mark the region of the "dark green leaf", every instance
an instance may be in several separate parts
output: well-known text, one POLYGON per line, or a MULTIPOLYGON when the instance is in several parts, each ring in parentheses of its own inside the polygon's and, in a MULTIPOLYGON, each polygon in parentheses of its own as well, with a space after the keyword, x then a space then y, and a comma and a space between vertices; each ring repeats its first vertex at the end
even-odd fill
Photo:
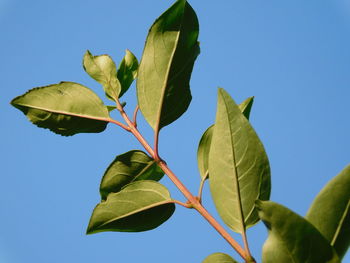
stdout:
POLYGON ((262 254, 263 263, 289 262, 300 263, 336 263, 340 262, 334 250, 328 242, 312 224, 300 216, 283 206, 270 201, 257 201, 256 205, 259 211, 259 215, 261 219, 265 224, 269 231, 269 235, 263 247, 263 256, 262 254))
POLYGON ((170 202, 172 201, 168 191, 164 186, 157 182, 156 181, 137 181, 129 184, 119 192, 109 194, 106 201, 103 201, 95 207, 88 226, 87 234, 89 234, 106 231, 133 232, 137 232, 149 230, 156 228, 168 219, 173 213, 175 209, 175 204, 170 202))
MULTIPOLYGON (((204 178, 208 178, 208 163, 210 147, 212 137, 213 129, 213 125, 211 125, 204 133, 201 138, 198 148, 197 153, 197 157, 198 165, 200 173, 203 181, 204 178)), ((239 105, 239 107, 244 116, 248 119, 250 114, 251 109, 253 102, 254 97, 250 97, 244 101, 239 105)))
POLYGON ((120 98, 126 91, 127 91, 134 80, 137 76, 138 65, 138 61, 134 54, 128 50, 126 50, 126 53, 124 57, 119 66, 117 73, 117 77, 120 83, 121 87, 121 91, 119 95, 120 98))
POLYGON ((113 101, 117 100, 121 91, 121 86, 117 77, 117 71, 116 66, 114 62, 110 56, 106 55, 93 56, 88 50, 84 56, 83 62, 83 66, 85 70, 90 76, 101 84, 104 88, 107 97, 113 101))
POLYGON ((203 263, 238 263, 233 258, 226 254, 217 252, 219 253, 214 253, 210 255, 201 262, 203 263))
POLYGON ((254 203, 256 199, 260 199, 265 200, 269 198, 270 192, 270 169, 268 159, 263 146, 254 130, 247 119, 226 91, 219 89, 216 119, 213 132, 209 156, 209 174, 210 188, 213 199, 219 214, 225 223, 234 231, 242 234, 246 228, 256 223, 259 219, 254 203))
POLYGON ((107 169, 102 179, 100 187, 101 198, 105 200, 110 193, 115 192, 119 192, 121 188, 130 183, 134 181, 143 180, 153 180, 158 181, 163 177, 164 173, 157 165, 153 159, 143 152, 138 150, 132 150, 116 157, 114 161, 110 165, 107 169))
POLYGON ((328 183, 316 197, 307 214, 306 219, 310 221, 323 235, 331 244, 337 252, 340 259, 344 256, 350 244, 350 165, 328 183))
POLYGON ((110 119, 107 107, 103 103, 99 97, 91 90, 79 84, 71 82, 61 82, 61 83, 43 87, 35 88, 22 95, 17 97, 11 101, 12 105, 22 111, 32 123, 42 128, 47 128, 56 133, 61 135, 68 136, 80 133, 96 133, 101 132, 106 128, 107 124, 110 119))
POLYGON ((197 40, 199 28, 196 14, 190 5, 184 0, 179 0, 158 18, 152 26, 148 35, 138 73, 137 87, 138 103, 145 118, 152 128, 156 131, 178 119, 187 109, 191 100, 191 94, 189 86, 190 77, 195 60, 199 53, 199 45, 197 40))

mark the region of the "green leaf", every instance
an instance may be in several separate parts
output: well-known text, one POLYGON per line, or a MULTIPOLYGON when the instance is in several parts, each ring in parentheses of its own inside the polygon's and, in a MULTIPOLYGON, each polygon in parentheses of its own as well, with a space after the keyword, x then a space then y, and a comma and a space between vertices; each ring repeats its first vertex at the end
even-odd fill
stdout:
POLYGON ((306 219, 310 221, 323 235, 337 251, 339 258, 343 258, 350 244, 350 164, 339 174, 335 177, 322 189, 313 202, 307 214, 306 219))
POLYGON ((138 104, 145 118, 152 128, 157 132, 163 127, 171 123, 180 117, 187 109, 190 103, 192 97, 190 92, 189 83, 194 62, 199 53, 199 45, 197 40, 199 29, 197 17, 191 6, 184 0, 179 0, 158 18, 152 26, 148 35, 138 73, 137 86, 138 104))
POLYGON ((203 263, 239 263, 233 259, 233 258, 226 254, 217 252, 219 253, 214 253, 210 255, 201 262, 203 263))
POLYGON ((254 97, 249 97, 240 104, 238 106, 244 116, 249 120, 251 109, 254 101, 254 97))
POLYGON ((47 128, 56 133, 61 135, 68 136, 80 133, 95 133, 102 132, 106 127, 110 119, 108 109, 97 95, 92 91, 86 87, 76 83, 70 82, 61 82, 61 83, 43 87, 35 88, 22 95, 17 97, 11 101, 12 105, 22 111, 32 123, 42 128, 47 128))
POLYGON ((201 138, 199 144, 197 152, 197 158, 198 166, 201 178, 203 180, 208 177, 209 172, 208 169, 208 163, 210 148, 214 126, 215 125, 211 125, 204 133, 201 138))
MULTIPOLYGON (((201 176, 203 180, 208 177, 208 164, 209 154, 212 136, 213 130, 213 126, 215 125, 211 125, 204 133, 201 138, 198 148, 197 153, 197 158, 200 175, 201 176)), ((244 116, 248 119, 250 114, 251 109, 253 102, 254 97, 250 97, 244 101, 239 105, 239 107, 244 116)))
POLYGON ((269 231, 269 235, 263 247, 262 263, 288 262, 301 263, 336 263, 340 262, 334 250, 327 241, 313 225, 303 218, 285 207, 270 201, 257 201, 256 204, 259 211, 259 215, 261 219, 265 224, 269 231))
POLYGON ((87 234, 89 234, 106 231, 133 232, 137 232, 149 230, 156 228, 168 219, 173 213, 175 209, 174 203, 171 203, 172 200, 168 191, 164 186, 157 182, 156 181, 137 181, 129 184, 118 193, 112 193, 108 195, 107 200, 102 202, 96 206, 91 216, 87 231, 87 234))
POLYGON ((127 50, 126 49, 126 53, 124 57, 119 66, 117 73, 117 77, 120 83, 121 87, 121 91, 119 95, 120 98, 126 91, 127 91, 134 80, 137 76, 138 65, 138 61, 137 59, 131 51, 127 50))
POLYGON ((218 96, 218 103, 216 116, 209 156, 209 174, 210 188, 213 199, 219 214, 225 223, 234 231, 242 234, 246 228, 258 222, 259 218, 254 204, 256 199, 267 200, 270 194, 270 171, 269 162, 263 146, 254 130, 247 119, 242 113, 240 109, 226 91, 219 89, 218 96))
POLYGON ((114 161, 110 164, 105 173, 102 179, 100 187, 100 192, 102 200, 105 200, 109 194, 115 192, 119 192, 121 188, 130 183, 134 181, 143 180, 153 180, 158 181, 163 177, 164 173, 158 166, 155 161, 145 153, 141 151, 137 150, 132 150, 116 157, 114 161))
POLYGON ((106 55, 93 56, 88 50, 84 55, 83 64, 84 70, 94 79, 101 84, 104 88, 107 97, 113 101, 117 100, 121 91, 121 86, 117 77, 117 71, 116 66, 114 62, 110 56, 106 55))

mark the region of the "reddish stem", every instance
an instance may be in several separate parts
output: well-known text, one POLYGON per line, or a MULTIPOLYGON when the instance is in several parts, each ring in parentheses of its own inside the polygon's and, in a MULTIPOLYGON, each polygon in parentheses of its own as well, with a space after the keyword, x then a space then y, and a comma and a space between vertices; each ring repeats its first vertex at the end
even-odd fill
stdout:
MULTIPOLYGON (((117 107, 128 126, 129 130, 136 138, 150 155, 156 160, 158 165, 188 200, 188 204, 199 212, 214 228, 234 249, 243 259, 247 262, 252 259, 250 255, 243 249, 241 245, 234 240, 230 235, 216 220, 202 205, 198 199, 198 198, 193 195, 178 178, 161 158, 159 157, 157 149, 158 145, 158 133, 156 133, 155 140, 156 138, 155 145, 156 146, 154 150, 152 148, 140 133, 133 122, 131 121, 117 100, 117 107)), ((255 262, 254 260, 249 262, 255 262)))

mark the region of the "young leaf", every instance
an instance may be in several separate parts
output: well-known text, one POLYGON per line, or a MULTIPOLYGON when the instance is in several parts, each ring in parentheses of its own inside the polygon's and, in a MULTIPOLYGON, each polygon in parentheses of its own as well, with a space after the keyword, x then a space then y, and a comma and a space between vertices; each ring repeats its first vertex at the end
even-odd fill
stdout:
POLYGON ((212 138, 209 156, 209 174, 210 188, 213 199, 219 214, 225 223, 234 231, 242 234, 246 228, 256 223, 259 219, 254 203, 256 199, 260 199, 265 200, 269 198, 270 192, 270 171, 269 162, 263 146, 254 130, 247 119, 226 91, 219 89, 218 96, 218 103, 216 117, 212 138))
POLYGON ((238 263, 238 262, 234 260, 231 256, 227 255, 228 254, 221 253, 217 252, 219 253, 214 253, 205 258, 202 262, 203 263, 238 263))
POLYGON ((342 258, 345 254, 350 244, 350 165, 349 165, 326 185, 317 196, 313 202, 305 218, 312 223, 322 234, 327 239, 337 252, 339 258, 342 258))
POLYGON ((117 100, 121 91, 121 86, 117 77, 117 71, 116 66, 114 62, 110 56, 106 55, 93 56, 88 50, 84 55, 83 64, 84 70, 94 79, 102 85, 105 91, 107 97, 113 101, 117 100))
POLYGON ((89 234, 106 231, 133 232, 137 232, 149 230, 156 228, 168 219, 173 213, 175 209, 175 204, 170 202, 172 201, 168 191, 164 186, 157 182, 153 181, 137 181, 128 185, 119 192, 109 194, 106 201, 103 201, 95 207, 90 220, 87 231, 87 234, 89 234))
MULTIPOLYGON (((209 153, 212 136, 213 130, 213 126, 215 125, 211 125, 204 133, 201 138, 198 148, 197 153, 197 158, 200 175, 203 178, 201 179, 208 178, 208 165, 209 153)), ((244 116, 248 119, 250 114, 251 109, 253 102, 254 97, 250 97, 244 101, 239 105, 239 107, 244 116)))
POLYGON ((254 101, 254 97, 249 97, 240 104, 238 106, 244 116, 249 120, 251 109, 254 101))
POLYGON ((203 180, 208 177, 208 164, 209 154, 212 137, 214 126, 215 125, 211 125, 204 133, 201 138, 198 146, 197 153, 197 161, 200 174, 200 175, 202 179, 203 180))
POLYGON ((35 88, 22 95, 17 97, 11 101, 12 105, 22 111, 32 123, 42 128, 47 128, 56 133, 61 135, 68 136, 80 133, 95 133, 102 132, 106 127, 110 119, 108 109, 94 92, 82 85, 71 82, 61 82, 61 83, 43 87, 35 88))
POLYGON ((335 251, 328 242, 314 226, 306 220, 285 207, 270 201, 257 201, 256 204, 259 211, 259 215, 261 219, 265 224, 269 231, 269 235, 263 247, 262 263, 288 262, 303 263, 336 263, 340 262, 335 251))
POLYGON ((155 161, 145 153, 141 151, 137 150, 132 150, 116 157, 114 161, 110 165, 107 169, 102 179, 100 187, 100 192, 102 200, 105 200, 109 194, 115 192, 119 192, 121 188, 130 183, 134 181, 143 180, 153 180, 158 181, 163 177, 164 173, 157 165, 155 161))
POLYGON ((199 53, 199 45, 197 41, 198 33, 199 29, 197 17, 191 6, 184 0, 179 0, 158 18, 152 26, 148 35, 138 73, 137 88, 138 104, 145 118, 152 128, 157 132, 163 127, 171 123, 180 117, 187 109, 191 100, 191 94, 189 86, 190 77, 195 60, 199 53))
POLYGON ((119 66, 117 73, 117 77, 120 83, 121 87, 121 91, 119 95, 120 98, 126 91, 127 91, 134 80, 137 76, 138 65, 138 61, 137 59, 131 51, 127 50, 126 49, 126 53, 124 57, 119 66))

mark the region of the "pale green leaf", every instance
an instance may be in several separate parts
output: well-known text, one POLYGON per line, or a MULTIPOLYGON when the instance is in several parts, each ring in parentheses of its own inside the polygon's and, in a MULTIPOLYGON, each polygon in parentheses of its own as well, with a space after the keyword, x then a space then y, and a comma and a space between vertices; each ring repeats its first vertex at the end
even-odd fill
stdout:
POLYGON ((217 252, 219 253, 214 253, 205 258, 202 262, 203 263, 238 263, 238 262, 234 260, 231 256, 227 255, 228 254, 217 252))
POLYGON ((88 50, 84 55, 83 64, 84 70, 94 79, 102 85, 108 98, 113 101, 117 100, 121 91, 121 86, 117 77, 117 71, 116 66, 114 62, 110 56, 106 55, 93 56, 88 50))
POLYGON ((80 133, 95 133, 102 132, 106 127, 110 119, 108 109, 97 95, 92 91, 86 87, 76 83, 70 82, 61 82, 61 83, 43 87, 35 88, 22 95, 17 97, 11 101, 12 105, 22 111, 32 123, 42 128, 47 128, 56 133, 61 135, 68 136, 80 133))
POLYGON ((153 180, 158 181, 163 177, 164 173, 158 166, 153 158, 149 157, 146 153, 138 150, 133 150, 117 156, 114 161, 110 164, 105 173, 102 179, 100 186, 100 191, 101 197, 104 201, 107 197, 109 193, 118 192, 122 189, 121 188, 130 183, 134 181, 143 180, 153 180))
POLYGON ((168 191, 164 186, 157 182, 144 180, 142 181, 137 181, 129 184, 119 192, 109 194, 106 201, 103 201, 95 207, 90 220, 87 231, 87 234, 89 234, 106 231, 133 232, 137 232, 149 230, 156 228, 168 219, 173 213, 175 209, 175 206, 168 191))
POLYGON ((242 113, 240 109, 226 91, 219 89, 218 96, 218 103, 215 123, 212 138, 209 156, 209 174, 210 188, 213 199, 219 214, 225 223, 234 231, 242 234, 246 228, 254 224, 259 220, 254 203, 256 199, 268 200, 270 193, 270 171, 269 162, 263 146, 254 130, 247 119, 242 113))
MULTIPOLYGON (((213 129, 213 125, 211 125, 204 133, 201 138, 199 144, 197 152, 197 158, 200 175, 202 179, 203 180, 208 177, 208 163, 210 147, 212 137, 213 129)), ((244 116, 248 119, 250 114, 251 109, 253 102, 254 97, 250 97, 244 101, 239 105, 239 107, 244 116)))
POLYGON ((119 95, 120 98, 126 91, 127 91, 134 80, 137 76, 138 66, 138 61, 134 54, 130 51, 126 49, 126 53, 118 68, 117 73, 117 77, 120 83, 121 87, 121 91, 119 95))
POLYGON ((197 153, 197 159, 198 167, 202 180, 205 180, 206 177, 207 179, 209 174, 208 167, 208 163, 210 148, 214 126, 215 125, 211 125, 204 133, 201 138, 198 146, 197 153))
POLYGON ((259 215, 261 219, 265 224, 269 231, 269 235, 263 247, 262 263, 288 262, 299 263, 338 263, 340 262, 335 251, 329 243, 314 226, 302 217, 283 206, 270 201, 257 201, 256 204, 259 211, 259 215))
POLYGON ((313 202, 307 214, 306 219, 310 221, 323 235, 331 244, 337 252, 340 258, 344 256, 350 244, 350 164, 339 174, 335 177, 322 189, 313 202))
POLYGON ((144 116, 147 121, 156 132, 177 119, 187 110, 191 100, 191 95, 189 83, 194 62, 199 53, 199 45, 197 40, 199 28, 196 14, 190 5, 184 0, 179 0, 157 19, 150 29, 146 42, 138 73, 137 88, 138 103, 144 116))

